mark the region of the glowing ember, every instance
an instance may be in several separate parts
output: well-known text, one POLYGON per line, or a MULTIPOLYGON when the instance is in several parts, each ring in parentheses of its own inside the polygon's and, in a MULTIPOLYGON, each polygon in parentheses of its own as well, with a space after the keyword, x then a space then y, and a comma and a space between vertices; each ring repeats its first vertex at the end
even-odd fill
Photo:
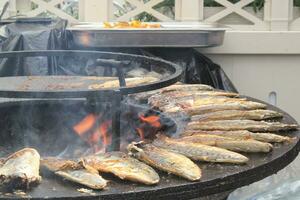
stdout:
POLYGON ((160 119, 159 116, 153 116, 155 115, 146 117, 143 115, 141 115, 139 116, 141 121, 149 124, 154 127, 159 128, 161 127, 160 119))

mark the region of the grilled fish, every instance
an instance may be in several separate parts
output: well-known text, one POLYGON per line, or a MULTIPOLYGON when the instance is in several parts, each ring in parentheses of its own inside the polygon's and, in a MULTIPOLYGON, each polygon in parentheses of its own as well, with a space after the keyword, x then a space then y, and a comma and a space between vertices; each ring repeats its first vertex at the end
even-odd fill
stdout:
POLYGON ((41 177, 39 174, 40 160, 40 156, 38 152, 34 149, 30 148, 25 148, 21 150, 14 153, 7 158, 6 159, 0 169, 0 181, 1 185, 7 188, 12 189, 28 189, 32 186, 36 185, 41 182, 41 177))
POLYGON ((169 92, 165 92, 164 95, 176 98, 180 98, 192 96, 193 97, 197 97, 210 96, 215 97, 219 96, 224 97, 238 97, 239 95, 238 93, 234 93, 222 91, 171 91, 169 92))
POLYGON ((216 104, 220 104, 245 101, 247 100, 244 98, 232 98, 220 96, 189 96, 185 97, 177 98, 170 96, 155 95, 151 97, 150 97, 148 101, 148 104, 155 107, 161 107, 168 104, 173 103, 179 106, 184 108, 201 106, 205 105, 216 104))
POLYGON ((166 137, 166 136, 159 134, 161 135, 157 135, 157 139, 154 140, 153 143, 155 146, 167 149, 184 155, 194 160, 204 161, 211 162, 230 163, 234 163, 239 164, 248 162, 248 158, 238 153, 237 153, 227 150, 220 148, 187 141, 183 141, 166 137))
POLYGON ((274 134, 270 133, 254 133, 246 130, 230 131, 209 131, 187 130, 189 131, 186 131, 180 136, 185 137, 183 136, 199 135, 215 135, 232 138, 239 139, 251 139, 260 141, 265 142, 275 143, 286 142, 290 142, 294 139, 289 137, 274 134))
POLYGON ((88 166, 84 166, 84 164, 69 160, 65 160, 49 157, 51 158, 45 158, 41 160, 41 165, 47 168, 48 170, 53 172, 57 175, 62 177, 70 181, 84 185, 93 189, 102 189, 107 186, 107 181, 100 176, 97 170, 94 169, 88 166))
POLYGON ((131 157, 124 153, 120 152, 109 152, 111 153, 99 154, 85 157, 81 160, 86 164, 102 172, 111 173, 122 179, 128 180, 136 182, 143 183, 147 185, 151 185, 159 183, 159 177, 157 173, 149 166, 131 157))
POLYGON ((191 87, 191 85, 186 86, 186 83, 185 85, 181 84, 176 84, 164 88, 147 92, 140 93, 132 95, 135 99, 140 101, 143 100, 147 100, 152 96, 157 95, 167 97, 183 97, 196 95, 207 96, 222 96, 237 97, 238 95, 239 94, 226 92, 212 91, 214 89, 210 86, 206 85, 193 85, 191 90, 188 89, 191 87))
POLYGON ((191 119, 193 121, 203 121, 222 120, 241 119, 260 120, 268 119, 273 118, 279 118, 283 116, 282 114, 275 111, 269 110, 222 110, 224 111, 219 111, 208 113, 205 114, 192 116, 191 119))
MULTIPOLYGON (((157 81, 159 79, 152 77, 138 77, 134 78, 127 78, 126 81, 126 86, 136 86, 136 85, 148 83, 157 81)), ((88 87, 89 89, 93 89, 110 88, 115 88, 120 87, 119 82, 119 80, 113 80, 111 81, 107 81, 103 83, 97 84, 93 84, 88 87)))
POLYGON ((215 97, 219 97, 217 96, 224 97, 237 97, 240 95, 236 93, 225 92, 219 91, 175 91, 163 92, 163 94, 160 90, 156 90, 154 91, 146 92, 133 95, 133 97, 137 100, 141 101, 142 100, 147 100, 151 97, 154 98, 156 97, 161 99, 164 98, 175 98, 194 97, 198 98, 203 97, 211 97, 209 96, 215 97))
POLYGON ((173 91, 207 91, 214 90, 214 88, 208 85, 200 84, 174 84, 176 85, 172 85, 165 88, 162 88, 161 91, 163 93, 173 91))
POLYGON ((164 106, 159 107, 160 110, 165 112, 168 113, 172 113, 180 111, 185 112, 189 115, 191 116, 195 115, 204 114, 210 112, 214 112, 224 110, 248 110, 261 109, 265 109, 267 106, 264 104, 256 102, 248 101, 241 101, 239 102, 234 102, 220 103, 216 103, 198 106, 188 107, 187 108, 183 106, 172 103, 164 106))
POLYGON ((187 136, 179 138, 178 140, 182 141, 186 141, 194 143, 198 143, 211 146, 214 146, 234 151, 241 152, 249 152, 253 153, 258 152, 270 152, 272 149, 272 145, 268 143, 258 141, 250 139, 245 140, 232 138, 215 135, 206 135, 196 134, 198 135, 187 136))
POLYGON ((298 125, 294 124, 286 124, 278 122, 267 122, 263 121, 245 120, 215 120, 217 121, 191 122, 187 125, 187 129, 198 130, 222 130, 226 131, 237 130, 247 130, 255 132, 273 132, 285 130, 294 130, 298 128, 298 125))
POLYGON ((133 143, 128 145, 128 149, 129 153, 138 159, 154 167, 166 172, 174 174, 192 181, 199 180, 201 177, 201 171, 199 167, 188 158, 183 155, 168 151, 164 149, 156 147, 152 144, 138 143, 133 143))

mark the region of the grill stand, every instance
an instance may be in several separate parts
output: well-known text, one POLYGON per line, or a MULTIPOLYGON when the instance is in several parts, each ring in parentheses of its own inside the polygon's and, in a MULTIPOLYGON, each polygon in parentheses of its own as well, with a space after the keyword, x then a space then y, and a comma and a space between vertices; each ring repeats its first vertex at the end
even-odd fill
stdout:
POLYGON ((122 96, 120 91, 119 90, 115 90, 115 92, 113 96, 112 107, 111 105, 112 113, 112 140, 111 144, 107 147, 106 151, 116 151, 120 150, 120 141, 121 143, 120 136, 120 129, 121 124, 120 120, 121 112, 121 104, 122 96))

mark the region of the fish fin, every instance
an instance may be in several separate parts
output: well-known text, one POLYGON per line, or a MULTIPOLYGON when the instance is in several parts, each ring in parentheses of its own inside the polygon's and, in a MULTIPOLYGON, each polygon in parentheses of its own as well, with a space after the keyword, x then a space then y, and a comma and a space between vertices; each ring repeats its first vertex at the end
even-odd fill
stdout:
POLYGON ((143 149, 142 149, 138 147, 144 144, 144 142, 142 141, 138 142, 133 142, 127 146, 127 149, 129 153, 127 153, 131 156, 134 156, 135 153, 143 152, 143 149))
POLYGON ((98 170, 97 170, 89 165, 85 163, 85 162, 82 158, 78 163, 84 167, 87 171, 93 174, 95 174, 99 175, 99 174, 98 170))

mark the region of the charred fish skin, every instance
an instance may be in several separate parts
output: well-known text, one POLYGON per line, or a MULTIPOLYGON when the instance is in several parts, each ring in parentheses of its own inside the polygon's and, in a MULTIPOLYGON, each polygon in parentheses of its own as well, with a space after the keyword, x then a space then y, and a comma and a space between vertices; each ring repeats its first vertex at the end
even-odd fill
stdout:
POLYGON ((98 154, 94 155, 85 157, 82 159, 84 163, 96 169, 101 172, 110 173, 114 174, 121 179, 128 180, 149 185, 157 184, 160 179, 158 174, 149 166, 137 160, 122 152, 108 152, 110 153, 98 154))
POLYGON ((214 146, 226 149, 237 152, 244 152, 255 153, 262 152, 266 153, 271 151, 273 147, 271 144, 250 139, 244 140, 225 137, 214 135, 191 135, 193 136, 188 136, 179 138, 180 141, 186 141, 194 143, 198 143, 211 146, 214 146))
POLYGON ((166 137, 166 136, 162 135, 158 135, 158 138, 153 141, 153 145, 179 153, 184 155, 194 160, 212 162, 227 163, 242 164, 248 162, 248 158, 238 153, 227 150, 220 148, 201 144, 189 142, 187 141, 182 141, 166 137))
POLYGON ((49 170, 53 172, 57 175, 70 181, 73 182, 86 186, 93 189, 102 189, 106 187, 107 185, 107 181, 100 176, 97 170, 90 168, 82 163, 75 162, 75 161, 52 158, 48 157, 50 158, 43 158, 41 161, 41 165, 45 167, 49 170))
POLYGON ((188 158, 180 154, 165 150, 166 149, 158 148, 151 144, 133 143, 128 145, 128 150, 132 156, 146 163, 155 168, 157 168, 168 173, 171 173, 176 175, 187 179, 191 181, 195 181, 201 179, 201 171, 199 167, 192 161, 188 158))
POLYGON ((0 169, 0 180, 1 186, 3 186, 7 189, 30 189, 30 187, 39 184, 41 181, 41 177, 39 174, 40 160, 40 156, 36 149, 30 148, 25 148, 12 154, 6 159, 0 169))
POLYGON ((228 131, 210 131, 192 130, 188 130, 181 134, 181 137, 195 135, 215 135, 232 138, 241 139, 251 139, 264 142, 273 143, 291 142, 295 139, 290 137, 269 133, 254 133, 246 130, 228 131))
POLYGON ((191 119, 193 121, 203 121, 222 120, 236 120, 234 119, 241 120, 245 120, 243 119, 250 120, 263 120, 265 119, 280 118, 284 116, 282 114, 275 111, 269 110, 222 110, 224 111, 219 111, 208 113, 205 114, 192 116, 191 119))
POLYGON ((242 130, 246 130, 256 132, 275 132, 289 130, 294 130, 298 129, 298 125, 296 124, 286 124, 278 122, 267 122, 263 121, 245 120, 216 120, 214 121, 194 122, 190 122, 187 126, 187 130, 191 129, 192 130, 205 130, 209 131, 218 130, 227 131, 242 130))

